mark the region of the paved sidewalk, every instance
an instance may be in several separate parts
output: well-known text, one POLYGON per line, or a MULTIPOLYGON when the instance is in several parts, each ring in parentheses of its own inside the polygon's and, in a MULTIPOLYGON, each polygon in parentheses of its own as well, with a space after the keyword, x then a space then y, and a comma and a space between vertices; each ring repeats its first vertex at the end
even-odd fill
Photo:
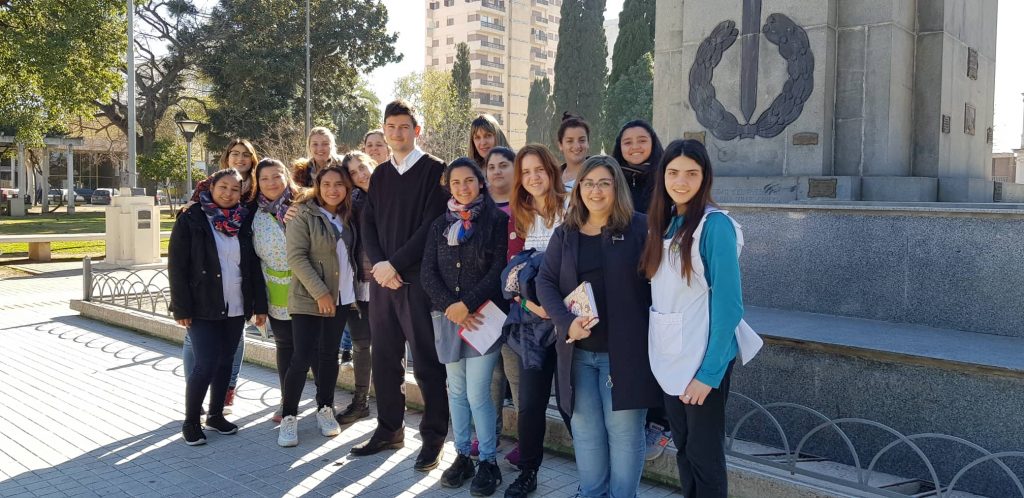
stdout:
MULTIPOLYGON (((350 447, 368 438, 376 422, 367 419, 345 429, 337 438, 323 438, 316 428, 311 384, 307 386, 300 415, 298 448, 282 448, 276 445, 277 430, 270 419, 279 401, 276 371, 244 364, 232 419, 241 427, 239 434, 226 437, 207 430, 208 444, 188 448, 180 438, 184 385, 179 346, 82 318, 67 308, 65 294, 74 294, 74 277, 0 280, 0 314, 5 317, 0 328, 0 404, 5 412, 0 425, 0 496, 358 496, 379 497, 412 496, 469 496, 468 483, 459 491, 440 488, 440 474, 454 458, 455 451, 449 442, 442 467, 425 475, 412 469, 420 444, 416 430, 419 414, 407 413, 406 448, 356 460, 347 456, 350 447)), ((535 497, 574 496, 577 486, 574 461, 549 454, 539 475, 541 482, 535 497)), ((673 496, 673 490, 642 484, 641 496, 673 496)), ((494 496, 500 496, 517 472, 502 460, 504 483, 494 496)), ((339 390, 335 403, 344 407, 350 396, 339 390)), ((512 449, 512 443, 505 440, 502 450, 512 449)))

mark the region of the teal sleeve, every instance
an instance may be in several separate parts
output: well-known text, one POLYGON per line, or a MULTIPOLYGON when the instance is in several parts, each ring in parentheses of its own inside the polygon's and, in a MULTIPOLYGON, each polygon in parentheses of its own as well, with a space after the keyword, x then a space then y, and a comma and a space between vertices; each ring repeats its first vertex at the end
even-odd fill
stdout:
POLYGON ((709 306, 710 318, 710 327, 708 347, 703 362, 696 375, 697 380, 714 388, 718 388, 731 361, 736 357, 738 349, 735 332, 744 314, 737 248, 737 235, 731 220, 724 214, 712 213, 706 220, 700 243, 700 253, 705 266, 706 278, 711 289, 709 306))

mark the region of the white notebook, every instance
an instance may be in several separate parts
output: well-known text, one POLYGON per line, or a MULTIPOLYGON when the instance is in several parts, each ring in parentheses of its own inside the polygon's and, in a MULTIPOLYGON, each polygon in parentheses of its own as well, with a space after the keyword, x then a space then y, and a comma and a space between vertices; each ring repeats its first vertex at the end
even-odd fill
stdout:
POLYGON ((460 327, 458 331, 460 337, 470 346, 481 354, 487 353, 494 344, 502 335, 502 328, 505 322, 507 315, 491 301, 488 301, 474 313, 481 319, 482 324, 474 330, 470 330, 460 327))

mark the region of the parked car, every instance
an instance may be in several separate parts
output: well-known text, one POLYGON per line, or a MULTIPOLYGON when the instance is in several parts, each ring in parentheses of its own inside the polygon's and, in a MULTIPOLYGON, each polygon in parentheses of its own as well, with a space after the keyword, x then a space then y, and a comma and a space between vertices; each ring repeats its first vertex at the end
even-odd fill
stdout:
POLYGON ((170 199, 164 190, 159 190, 158 188, 155 198, 157 205, 170 205, 170 199))
POLYGON ((109 188, 99 188, 94 190, 92 194, 90 204, 97 204, 108 205, 112 203, 112 198, 114 195, 114 191, 109 188))
POLYGON ((91 202, 91 197, 93 193, 93 189, 90 188, 80 187, 75 189, 76 195, 76 201, 85 202, 91 202))
POLYGON ((66 190, 54 188, 50 188, 48 192, 49 201, 55 203, 60 201, 65 198, 66 194, 66 190))

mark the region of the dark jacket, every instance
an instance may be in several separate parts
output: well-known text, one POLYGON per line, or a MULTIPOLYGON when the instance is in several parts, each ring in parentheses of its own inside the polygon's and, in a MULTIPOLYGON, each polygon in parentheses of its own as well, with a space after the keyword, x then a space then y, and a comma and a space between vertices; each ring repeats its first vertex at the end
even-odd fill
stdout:
POLYGON ((653 175, 650 174, 652 168, 658 166, 645 163, 639 167, 633 166, 623 162, 621 168, 630 190, 632 200, 635 211, 639 213, 646 213, 653 191, 653 175))
POLYGON ((473 312, 489 300, 507 312, 507 304, 501 293, 500 274, 505 265, 505 258, 507 250, 507 215, 492 205, 487 205, 480 214, 473 236, 465 243, 453 247, 448 244, 445 232, 451 224, 443 214, 433 221, 428 231, 420 274, 423 288, 430 297, 434 310, 443 312, 452 304, 461 301, 473 312))
MULTIPOLYGON (((365 250, 365 246, 361 239, 357 238, 356 243, 356 250, 358 267, 357 269, 357 281, 362 282, 368 282, 372 281, 372 264, 365 250)), ((367 193, 356 187, 352 193, 352 205, 354 214, 352 221, 357 235, 362 225, 362 216, 364 212, 367 199, 367 193)))
MULTIPOLYGON (((647 228, 646 217, 642 214, 634 214, 628 229, 624 234, 613 234, 606 230, 602 233, 602 243, 606 288, 607 309, 600 319, 607 324, 613 410, 647 408, 660 406, 662 402, 661 390, 651 371, 648 352, 650 284, 638 271, 638 263, 643 250, 647 228)), ((570 325, 575 317, 564 304, 562 299, 578 286, 577 267, 579 232, 562 225, 555 230, 545 253, 545 258, 536 282, 540 303, 554 322, 558 338, 555 343, 557 350, 559 407, 568 414, 572 413, 574 395, 571 372, 574 345, 566 342, 570 325)))
MULTIPOLYGON (((519 355, 521 368, 535 370, 541 370, 548 348, 557 340, 553 322, 548 319, 544 319, 522 308, 518 303, 512 302, 503 330, 503 334, 510 348, 519 355)), ((539 302, 536 292, 535 281, 544 260, 544 253, 530 249, 522 251, 513 257, 501 274, 502 291, 505 298, 511 301, 516 297, 535 302, 539 302)))
MULTIPOLYGON (((315 199, 311 199, 298 205, 298 213, 286 226, 287 252, 288 262, 293 274, 288 297, 288 314, 300 314, 318 316, 326 316, 319 311, 317 299, 329 293, 336 304, 339 298, 339 275, 341 264, 337 255, 337 240, 332 223, 320 208, 315 199)), ((357 233, 350 221, 344 225, 341 238, 345 245, 350 267, 356 270, 356 249, 357 233)))
MULTIPOLYGON (((168 256, 168 271, 171 299, 169 308, 176 320, 191 318, 210 320, 227 319, 224 293, 220 279, 221 269, 212 227, 200 204, 194 204, 177 218, 170 238, 168 256)), ((244 317, 248 318, 255 314, 266 314, 268 307, 264 280, 252 241, 252 224, 256 210, 250 210, 237 235, 240 247, 244 317)))

